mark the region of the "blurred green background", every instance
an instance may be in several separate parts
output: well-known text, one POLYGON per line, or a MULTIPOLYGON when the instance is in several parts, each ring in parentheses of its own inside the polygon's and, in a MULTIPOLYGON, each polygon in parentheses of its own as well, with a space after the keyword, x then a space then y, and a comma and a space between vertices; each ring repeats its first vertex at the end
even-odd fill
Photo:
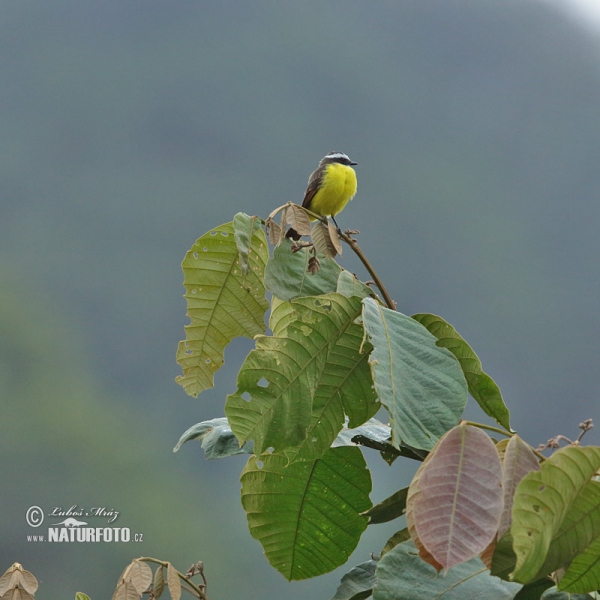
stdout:
MULTIPOLYGON (((133 557, 148 555, 170 560, 182 571, 199 559, 204 560, 211 599, 331 598, 341 574, 379 549, 399 525, 368 532, 347 565, 317 580, 290 584, 268 566, 259 544, 250 538, 239 500, 239 475, 246 458, 207 462, 196 444, 171 452, 181 432, 200 420, 222 416, 225 395, 235 390, 235 373, 253 342, 243 339, 229 349, 215 389, 194 400, 173 382, 179 370, 173 357, 186 320, 180 261, 197 237, 241 211, 262 216, 288 200, 301 201, 308 176, 326 151, 345 151, 358 163, 359 194, 339 219, 341 226, 360 229, 359 240, 404 313, 433 312, 444 316, 471 344, 503 391, 516 429, 534 446, 559 432, 575 438, 579 421, 598 415, 600 196, 600 37, 542 0, 442 0, 303 2, 104 0, 100 2, 2 0, 0 7, 0 396, 2 404, 0 527, 0 573, 17 560, 40 579, 40 598, 72 597, 80 589, 96 599, 109 597, 123 568, 133 557), (31 507, 108 507, 120 512, 117 525, 145 534, 141 544, 44 544, 29 542, 25 513, 31 507)), ((398 462, 389 468, 371 454, 376 502, 409 481, 414 465, 398 462)), ((339 262, 365 279, 365 273, 347 250, 339 262)), ((467 414, 485 421, 476 407, 467 414)), ((585 442, 600 443, 593 430, 585 442)))

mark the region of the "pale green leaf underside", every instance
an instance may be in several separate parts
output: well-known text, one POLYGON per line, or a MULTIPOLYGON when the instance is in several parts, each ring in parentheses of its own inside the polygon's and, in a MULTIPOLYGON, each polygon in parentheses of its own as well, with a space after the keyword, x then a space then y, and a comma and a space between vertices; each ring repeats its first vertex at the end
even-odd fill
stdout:
POLYGON ((238 375, 238 390, 227 398, 225 410, 230 426, 242 444, 252 438, 255 443, 255 453, 260 454, 270 447, 276 452, 292 446, 298 446, 306 438, 311 419, 314 396, 327 363, 330 352, 347 330, 353 326, 353 322, 360 311, 360 299, 347 297, 334 293, 321 296, 298 299, 287 305, 279 304, 275 315, 285 321, 285 326, 281 326, 271 318, 271 327, 276 334, 272 337, 262 336, 256 338, 256 348, 247 357, 238 375))
POLYGON ((513 503, 513 521, 511 527, 513 546, 517 559, 516 568, 512 575, 513 579, 525 583, 539 577, 538 573, 545 562, 551 542, 561 530, 563 522, 593 475, 600 467, 600 448, 591 446, 583 447, 570 446, 556 451, 549 459, 542 463, 540 470, 526 475, 517 486, 513 503))
POLYGON ((274 249, 273 257, 267 264, 264 281, 265 287, 278 298, 289 301, 295 298, 325 294, 336 291, 338 277, 342 269, 334 260, 322 257, 319 270, 314 274, 309 273, 307 269, 310 255, 306 248, 294 253, 291 250, 291 243, 290 239, 285 239, 282 244, 274 249))
POLYGON ((177 360, 184 374, 176 379, 184 388, 189 395, 195 396, 214 385, 214 374, 223 364, 225 347, 237 336, 253 337, 265 331, 264 314, 268 306, 262 281, 268 254, 267 244, 262 229, 255 229, 247 256, 248 264, 247 275, 243 275, 240 263, 240 255, 234 236, 234 225, 230 222, 214 229, 198 239, 187 254, 182 264, 187 305, 190 324, 185 327, 186 339, 178 344, 177 360))
POLYGON ((403 443, 418 449, 431 450, 439 438, 458 423, 467 401, 467 385, 458 360, 447 349, 438 347, 434 336, 424 327, 411 318, 381 306, 374 299, 366 298, 363 302, 363 323, 374 348, 370 356, 370 360, 376 391, 380 401, 387 407, 391 419, 393 442, 396 447, 403 443))
POLYGON ((261 542, 269 562, 289 580, 305 579, 328 572, 346 562, 367 526, 367 519, 359 514, 372 506, 368 496, 371 490, 370 475, 361 452, 358 448, 333 448, 317 461, 301 461, 288 466, 285 458, 277 455, 251 457, 241 476, 242 487, 241 496, 252 536, 261 542))
POLYGON ((347 573, 342 578, 335 595, 331 600, 358 600, 370 597, 375 580, 375 570, 377 565, 377 561, 371 559, 354 567, 347 573))
POLYGON ((499 387, 482 369, 481 361, 465 340, 457 333, 454 327, 438 316, 431 314, 416 314, 411 317, 420 323, 437 338, 439 346, 446 348, 458 359, 466 379, 470 393, 487 415, 495 419, 502 426, 510 432, 510 414, 503 400, 499 387))
POLYGON ((428 600, 433 599, 454 600, 477 599, 510 600, 518 593, 521 585, 504 581, 491 575, 480 559, 476 558, 455 567, 441 575, 430 565, 421 559, 412 543, 407 542, 400 544, 385 554, 379 562, 376 571, 376 581, 373 591, 373 600, 428 600))

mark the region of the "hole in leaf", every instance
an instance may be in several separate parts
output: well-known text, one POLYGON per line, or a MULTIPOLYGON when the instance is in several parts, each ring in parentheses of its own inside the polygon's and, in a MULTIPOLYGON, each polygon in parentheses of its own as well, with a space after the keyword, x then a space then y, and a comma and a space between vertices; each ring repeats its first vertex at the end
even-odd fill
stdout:
POLYGON ((193 290, 192 288, 192 294, 196 294, 197 292, 198 291, 194 288, 193 290))
POLYGON ((257 383, 257 385, 261 387, 266 388, 269 386, 269 381, 263 377, 257 383))
POLYGON ((268 451, 271 455, 274 451, 274 448, 273 447, 269 447, 267 450, 267 453, 268 451))
POLYGON ((241 394, 241 397, 244 401, 249 402, 251 401, 251 395, 249 394, 250 393, 246 391, 241 394))
POLYGON ((228 237, 229 234, 226 232, 221 232, 221 235, 225 237, 228 237))
POLYGON ((213 236, 217 235, 217 231, 211 231, 211 236, 213 236))
POLYGON ((256 462, 258 468, 261 469, 263 468, 264 464, 263 462, 259 460, 258 462, 257 460, 257 464, 256 462))
POLYGON ((207 247, 203 247, 203 251, 206 252, 208 251, 207 247))
POLYGON ((206 359, 206 364, 210 364, 211 363, 211 359, 209 358, 206 359))
POLYGON ((193 256, 195 259, 198 259, 198 254, 199 253, 195 252, 194 251, 193 256))

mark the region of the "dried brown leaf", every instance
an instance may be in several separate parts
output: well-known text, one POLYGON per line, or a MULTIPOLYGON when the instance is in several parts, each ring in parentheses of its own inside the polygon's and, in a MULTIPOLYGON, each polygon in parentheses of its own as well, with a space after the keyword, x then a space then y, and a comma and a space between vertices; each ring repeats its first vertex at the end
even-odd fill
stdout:
POLYGON ((138 593, 134 586, 131 582, 125 582, 121 581, 118 585, 113 595, 112 600, 138 600, 141 598, 141 594, 138 593))
POLYGON ((311 234, 311 226, 309 217, 301 207, 295 204, 290 203, 286 212, 286 223, 292 227, 300 236, 307 236, 311 234))
POLYGON ((337 252, 330 237, 328 225, 320 221, 316 221, 312 228, 311 238, 315 249, 327 258, 333 258, 336 256, 337 252))
POLYGON ((26 591, 33 596, 37 590, 39 585, 37 580, 35 576, 30 572, 26 570, 22 570, 21 575, 22 576, 21 580, 21 584, 26 591))
POLYGON ((340 237, 338 231, 337 227, 330 221, 328 221, 328 232, 333 246, 337 252, 341 256, 342 254, 342 246, 340 237))
POLYGON ((127 580, 129 582, 133 585, 140 596, 148 589, 153 577, 151 569, 148 564, 142 561, 134 560, 131 565, 127 580))
POLYGON ((269 214, 268 219, 273 220, 276 215, 285 208, 286 208, 289 203, 285 203, 287 204, 282 205, 275 209, 269 214))
POLYGON ((487 568, 491 570, 492 560, 496 545, 496 539, 493 539, 486 549, 480 554, 480 558, 487 568))
POLYGON ((168 563, 167 572, 167 581, 170 593, 172 600, 180 600, 181 594, 181 582, 177 570, 173 567, 171 563, 168 563))
POLYGON ((157 568, 154 576, 153 591, 154 598, 158 599, 162 594, 164 590, 165 586, 164 577, 163 567, 162 565, 157 568))
POLYGON ((267 233, 269 240, 270 244, 273 246, 277 245, 280 239, 281 235, 281 229, 279 224, 275 222, 273 218, 269 217, 265 223, 265 229, 267 233))

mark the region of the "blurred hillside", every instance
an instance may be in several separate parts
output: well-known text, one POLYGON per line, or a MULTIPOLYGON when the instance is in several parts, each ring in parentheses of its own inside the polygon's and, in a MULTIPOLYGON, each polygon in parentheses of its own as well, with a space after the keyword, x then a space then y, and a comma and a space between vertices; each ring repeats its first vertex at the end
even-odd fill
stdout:
MULTIPOLYGON (((577 423, 590 416, 600 423, 597 380, 600 323, 598 269, 600 213, 600 40, 552 7, 536 0, 289 3, 115 1, 90 3, 5 0, 0 6, 0 162, 1 398, 9 425, 0 441, 1 477, 12 484, 0 503, 0 570, 18 560, 41 580, 40 594, 51 598, 84 590, 94 599, 109 596, 122 568, 134 556, 154 554, 185 568, 198 559, 206 561, 212 600, 243 594, 247 599, 329 597, 342 573, 374 551, 389 532, 368 534, 348 566, 315 582, 288 584, 271 569, 247 531, 238 495, 243 457, 209 464, 194 446, 170 453, 181 432, 195 422, 222 415, 225 395, 235 389, 235 374, 251 341, 240 341, 229 351, 216 388, 195 401, 173 382, 179 370, 173 358, 186 321, 180 262, 195 238, 241 211, 264 216, 286 200, 300 201, 310 172, 327 151, 342 150, 358 162, 359 194, 339 219, 341 226, 361 229, 360 242, 404 313, 433 312, 442 315, 469 341, 503 391, 516 428, 534 445, 558 433, 576 437, 577 423), (146 532, 144 547, 49 548, 27 543, 24 515, 29 505, 109 504, 122 511, 123 525, 146 532)), ((398 465, 377 468, 373 500, 378 501, 411 476, 398 465)), ((340 263, 365 277, 361 268, 346 251, 340 263)), ((597 431, 585 441, 599 444, 597 431)))

